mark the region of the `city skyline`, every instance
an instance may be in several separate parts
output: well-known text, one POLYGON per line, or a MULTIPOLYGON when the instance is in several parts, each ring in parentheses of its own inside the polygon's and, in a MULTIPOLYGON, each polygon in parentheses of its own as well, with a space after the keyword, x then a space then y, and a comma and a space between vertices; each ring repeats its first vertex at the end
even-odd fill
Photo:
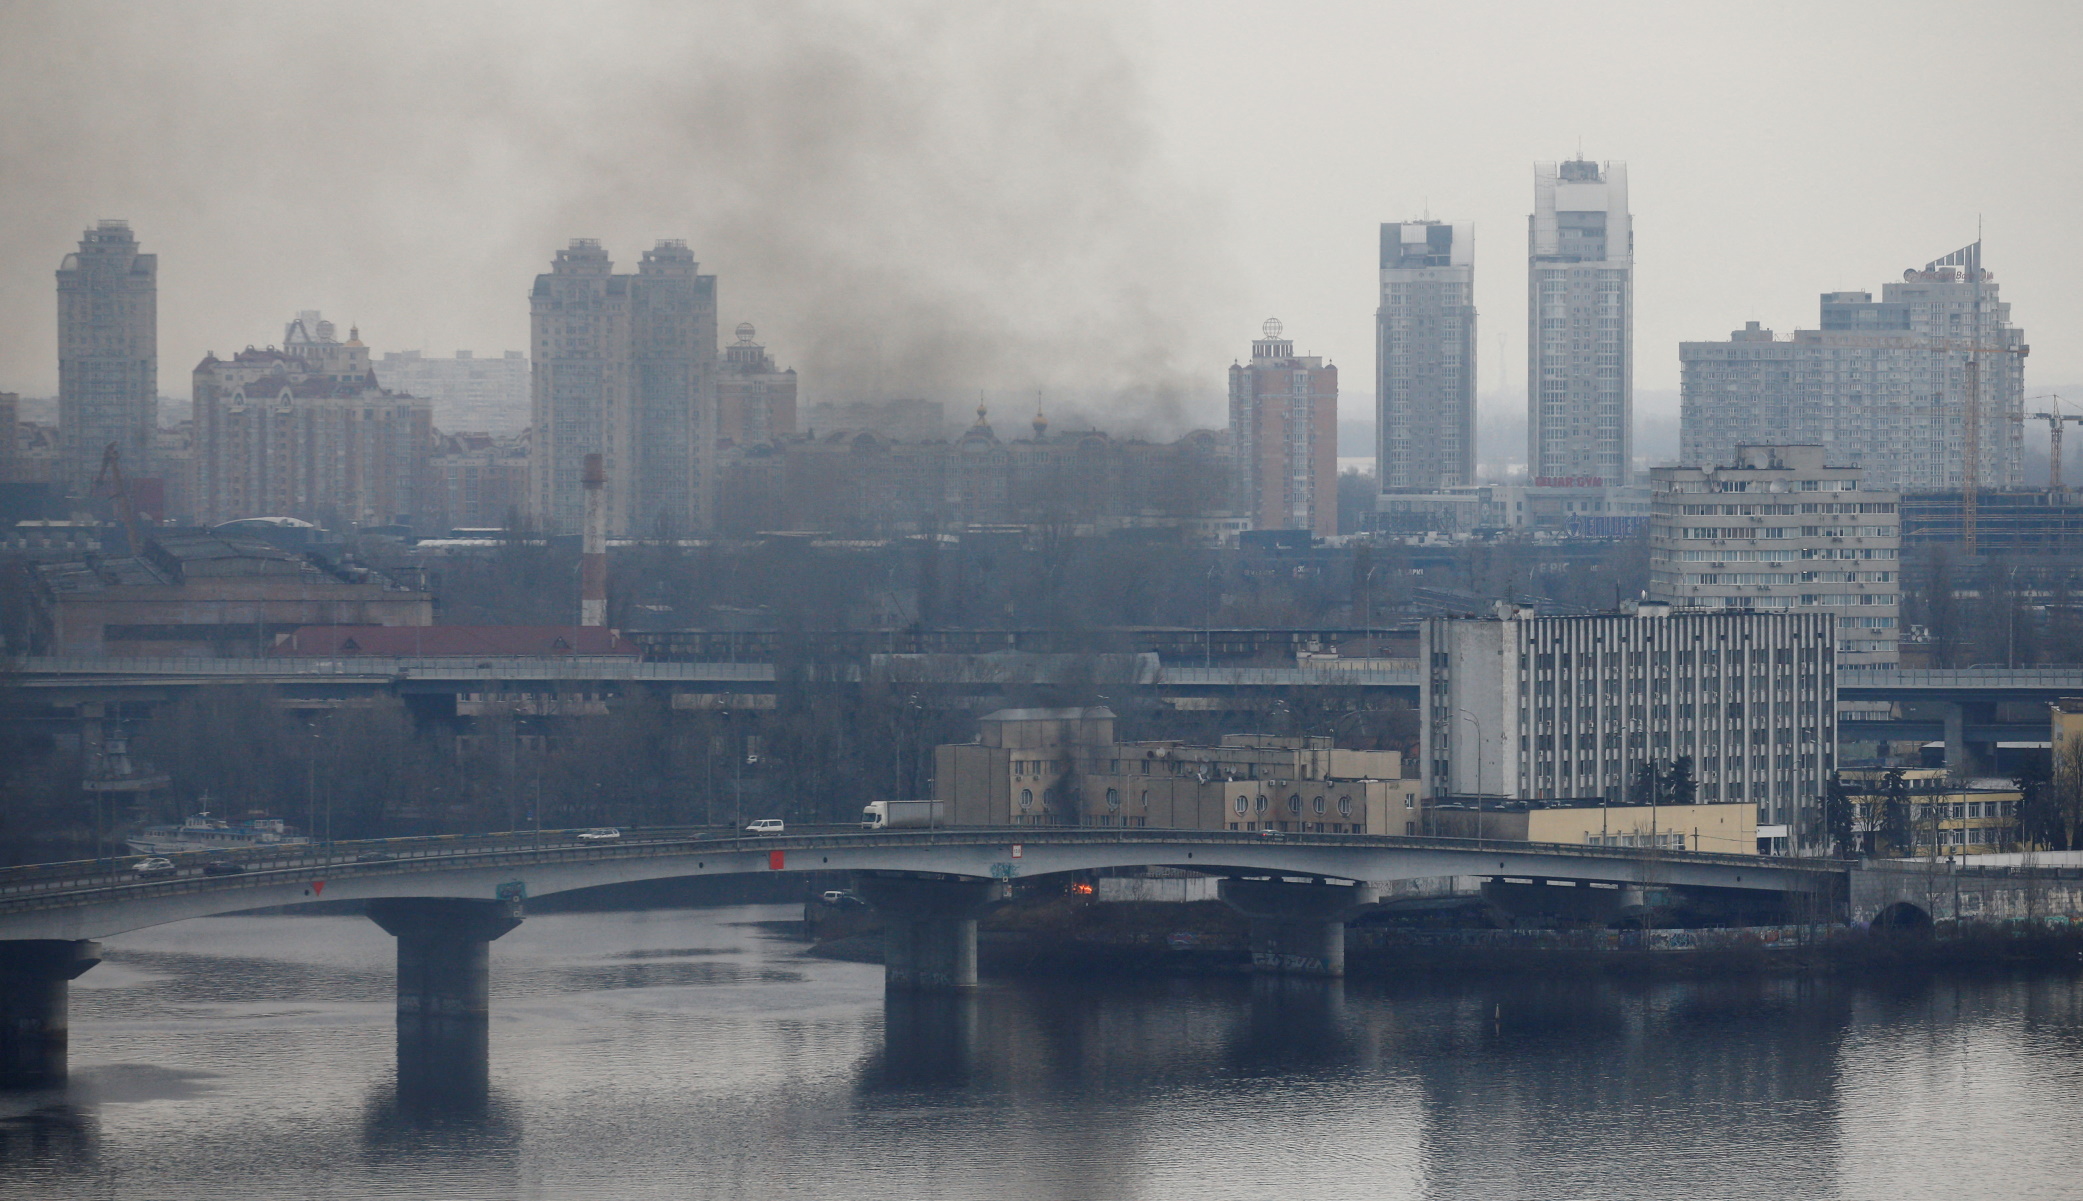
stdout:
MULTIPOLYGON (((1607 8, 1574 15, 1513 13, 1506 37, 1500 9, 1361 15, 1301 4, 1286 19, 1298 46, 1249 71, 1253 25, 1242 6, 1154 4, 1121 12, 1076 6, 1024 21, 972 13, 930 37, 911 37, 929 17, 900 8, 884 22, 837 4, 827 28, 733 4, 655 23, 616 6, 501 23, 462 4, 341 73, 342 94, 257 103, 236 64, 304 43, 291 16, 255 9, 235 40, 194 39, 175 14, 10 14, 12 113, 36 121, 10 130, 24 169, 0 184, 11 215, 0 262, 40 263, 97 215, 123 216, 185 273, 168 277, 162 340, 170 362, 192 363, 224 333, 314 304, 387 334, 389 347, 494 351, 523 345, 525 321, 504 302, 544 247, 581 235, 630 246, 664 228, 685 234, 719 275, 744 281, 729 311, 791 349, 809 399, 915 391, 952 402, 1048 389, 1059 413, 1072 404, 1184 428, 1217 418, 1231 329, 1278 311, 1337 364, 1367 368, 1375 279, 1359 267, 1382 221, 1431 212, 1468 222, 1493 250, 1476 280, 1477 308, 1511 314, 1521 284, 1508 252, 1525 217, 1524 164, 1582 154, 1633 163, 1642 231, 1636 388, 1676 390, 1676 342, 1717 336, 1751 318, 1785 329, 1821 292, 1859 287, 1899 270, 1905 247, 1960 246, 1985 213, 1991 257, 2007 263, 2006 296, 2046 330, 2083 325, 2083 300, 2064 289, 2083 267, 2083 246, 2064 214, 2076 166, 2001 154, 1969 171, 1931 172, 1930 146, 1982 136, 2055 147, 2083 136, 2076 81, 2053 67, 2078 15, 2060 6, 2021 6, 2007 22, 1979 22, 1937 6, 1905 6, 1879 24, 1842 10, 1804 15, 1813 37, 1788 44, 1767 20, 1607 8), (141 140, 125 126, 137 86, 169 120, 234 143, 280 144, 315 124, 330 127, 328 157, 231 205, 202 205, 201 146, 141 140), (1224 174, 1226 147, 1254 120, 1271 123, 1304 168, 1299 180, 1224 174), (441 63, 466 44, 481 86, 555 65, 556 87, 517 89, 516 106, 489 112, 441 63), (1360 69, 1366 48, 1390 33, 1453 51, 1389 78, 1360 69), (1917 74, 1929 118, 1910 125, 1864 119, 1892 110, 1906 69, 1941 45, 1951 67, 1917 74), (688 42, 713 89, 652 69, 638 48, 688 42), (666 114, 650 140, 580 140, 566 131, 617 127, 636 105, 666 114), (83 47, 89 71, 59 78, 32 56, 58 38, 83 47), (1593 48, 1614 70, 1554 79, 1539 64, 1593 48), (1997 64, 2042 85, 2018 97, 1977 85, 1997 64), (812 88, 791 54, 813 45, 839 75, 812 88), (1405 110, 1423 100, 1437 120, 1391 126, 1362 114, 1405 110), (1704 43, 1726 50, 1705 70, 1676 70, 1704 43), (1697 153, 1700 128, 1716 129, 1716 154, 1697 153), (352 127, 330 119, 345 101, 361 109, 352 127), (1079 69, 1038 71, 1073 48, 1079 69), (728 44, 743 65, 709 63, 728 44)), ((0 273, 0 321, 20 334, 0 351, 0 388, 38 397, 56 391, 41 271, 0 273)), ((1493 318, 1480 345, 1479 392, 1523 389, 1523 329, 1493 318)), ((2083 379, 2083 349, 2042 340, 2029 379, 2083 379)), ((403 18, 378 5, 365 19, 376 29, 403 18)))

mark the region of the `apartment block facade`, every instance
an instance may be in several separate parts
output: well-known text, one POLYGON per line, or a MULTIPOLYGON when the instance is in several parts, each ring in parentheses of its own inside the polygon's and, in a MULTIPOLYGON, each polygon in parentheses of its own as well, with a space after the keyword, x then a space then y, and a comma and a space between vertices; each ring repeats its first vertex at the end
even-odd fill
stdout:
POLYGON ((735 342, 724 348, 724 360, 717 381, 717 446, 722 447, 778 442, 793 436, 797 428, 797 377, 793 368, 779 371, 764 345, 756 341, 756 328, 749 323, 740 323, 735 330, 735 342))
POLYGON ((1632 227, 1625 164, 1577 160, 1535 167, 1535 210, 1529 222, 1528 375, 1529 472, 1536 484, 1594 486, 1627 484, 1632 472, 1632 227))
POLYGON ((1756 806, 1758 848, 1777 854, 1815 846, 1820 836, 1819 803, 1834 765, 1837 685, 1831 619, 1822 613, 1680 613, 1659 602, 1638 602, 1614 614, 1541 618, 1528 607, 1500 603, 1493 617, 1432 619, 1422 628, 1421 740, 1430 797, 1495 797, 1510 801, 1603 799, 1614 804, 1637 799, 1642 764, 1666 771, 1689 759, 1697 804, 1745 801, 1756 806))
POLYGON ((435 444, 430 401, 382 389, 371 366, 370 352, 353 329, 344 343, 336 338, 333 325, 312 313, 290 321, 281 348, 245 349, 224 360, 208 353, 192 373, 194 418, 189 498, 198 518, 207 524, 261 516, 294 517, 336 529, 405 523, 425 525, 438 507, 429 467, 435 444))
POLYGON ((1724 342, 1681 342, 1681 454, 1685 463, 1729 463, 1738 445, 1806 443, 1823 446, 1829 461, 1861 467, 1872 487, 1909 493, 1963 488, 1969 436, 1970 357, 1978 374, 1973 438, 1978 448, 1978 486, 1990 488, 2019 486, 2022 475, 2025 334, 2013 326, 1992 274, 1979 267, 1979 248, 1970 248, 1972 265, 1933 265, 1904 272, 1903 282, 1885 284, 1879 302, 1868 291, 1823 293, 1818 330, 1796 330, 1788 340, 1752 321, 1724 342))
POLYGON ((1381 225, 1377 322, 1377 477, 1382 492, 1425 492, 1475 484, 1476 418, 1476 313, 1473 297, 1473 234, 1471 225, 1424 220, 1381 225))
POLYGON ((531 403, 534 450, 530 497, 537 522, 550 533, 576 533, 584 523, 584 457, 600 453, 605 466, 609 534, 627 536, 675 535, 708 528, 713 503, 716 429, 716 278, 702 273, 684 242, 664 239, 644 255, 635 273, 618 274, 598 240, 581 238, 557 253, 550 272, 537 277, 531 296, 533 359, 531 403))
POLYGON ((60 447, 54 484, 70 492, 82 495, 96 477, 107 445, 116 445, 128 475, 149 476, 157 428, 156 255, 142 253, 126 220, 103 220, 83 234, 76 251, 66 255, 56 273, 58 309, 60 447))
POLYGON ((1895 669, 1899 660, 1900 566, 1899 493, 1867 488, 1862 468, 1829 466, 1823 446, 1741 446, 1720 466, 1655 468, 1652 472, 1649 595, 1681 611, 1826 612, 1836 628, 1837 665, 1846 682, 1895 669))
POLYGON ((1249 363, 1232 365, 1229 380, 1230 434, 1237 467, 1238 511, 1256 529, 1300 529, 1322 537, 1337 533, 1336 473, 1337 369, 1317 356, 1297 356, 1279 321, 1268 319, 1253 346, 1249 363))
POLYGON ((530 365, 522 351, 507 351, 496 357, 479 357, 469 350, 458 350, 452 357, 430 356, 417 351, 387 352, 375 366, 381 384, 394 391, 431 400, 437 426, 446 431, 464 430, 513 435, 526 426, 530 413, 530 365))

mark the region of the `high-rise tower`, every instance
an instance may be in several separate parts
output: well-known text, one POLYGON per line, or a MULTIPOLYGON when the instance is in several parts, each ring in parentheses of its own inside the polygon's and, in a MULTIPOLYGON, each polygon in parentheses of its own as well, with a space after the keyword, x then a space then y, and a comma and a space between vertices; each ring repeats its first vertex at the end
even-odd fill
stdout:
POLYGON ((1529 476, 1541 484, 1622 485, 1629 482, 1632 459, 1632 231, 1624 164, 1579 160, 1535 166, 1536 203, 1529 236, 1528 381, 1529 476))
POLYGON ((531 493, 536 517, 550 533, 570 533, 584 526, 584 456, 603 455, 608 531, 611 535, 681 534, 707 526, 713 490, 716 364, 716 278, 702 273, 684 242, 666 239, 645 254, 635 274, 615 274, 605 249, 595 239, 575 239, 536 280, 531 299, 534 352, 532 395, 534 453, 531 493))
POLYGON ((76 252, 66 255, 56 273, 58 303, 60 458, 55 482, 61 488, 80 493, 94 480, 107 445, 116 444, 127 475, 146 476, 157 430, 156 255, 141 253, 126 220, 103 220, 84 233, 76 252))
POLYGON ((1425 221, 1382 224, 1377 339, 1378 473, 1382 491, 1429 491, 1475 483, 1476 395, 1476 312, 1473 302, 1473 239, 1470 225, 1425 221))
POLYGON ((1297 356, 1278 319, 1268 319, 1253 346, 1249 365, 1237 364, 1230 369, 1230 430, 1241 492, 1239 508, 1255 529, 1304 529, 1318 536, 1337 534, 1336 471, 1337 369, 1316 356, 1297 356))

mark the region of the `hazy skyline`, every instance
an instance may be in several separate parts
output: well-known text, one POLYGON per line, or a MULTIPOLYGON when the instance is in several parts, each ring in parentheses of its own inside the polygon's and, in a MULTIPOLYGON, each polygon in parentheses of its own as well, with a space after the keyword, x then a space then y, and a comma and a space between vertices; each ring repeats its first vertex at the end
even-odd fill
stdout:
POLYGON ((2083 21, 2070 5, 1584 6, 1159 3, 988 10, 923 4, 271 5, 230 1, 147 7, 10 3, 0 7, 0 389, 45 396, 55 390, 53 270, 96 218, 124 217, 161 263, 161 391, 181 397, 200 354, 274 341, 293 311, 316 307, 381 350, 525 349, 528 282, 572 236, 598 236, 625 268, 658 238, 683 237, 720 283, 722 325, 752 320, 781 362, 803 371, 805 403, 857 394, 926 393, 960 408, 980 391, 1031 402, 1160 427, 1219 422, 1225 370, 1269 314, 1308 352, 1340 364, 1347 397, 1364 397, 1373 371, 1374 247, 1379 223, 1425 215, 1474 223, 1483 396, 1523 397, 1525 241, 1534 163, 1573 155, 1628 162, 1637 233, 1637 388, 1674 389, 1679 340, 1718 339, 1752 318, 1784 332, 1814 325, 1819 292, 1878 287, 1986 231, 1987 258, 2033 347, 2027 387, 2081 378, 2083 243, 2070 212, 2082 181, 2083 86, 2070 69, 2083 21))

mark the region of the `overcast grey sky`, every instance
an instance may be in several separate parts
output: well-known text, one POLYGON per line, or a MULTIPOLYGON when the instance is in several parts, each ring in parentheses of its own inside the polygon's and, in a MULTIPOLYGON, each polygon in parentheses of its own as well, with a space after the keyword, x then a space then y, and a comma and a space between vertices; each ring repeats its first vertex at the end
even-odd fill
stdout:
POLYGON ((2083 243, 2075 213, 2083 188, 2083 7, 2075 4, 1261 3, 1203 0, 986 6, 882 0, 442 4, 216 0, 149 4, 2 2, 0 14, 0 390, 55 390, 53 270, 86 225, 123 216, 161 260, 161 391, 180 396, 200 354, 275 340, 292 310, 317 307, 382 349, 525 348, 528 282, 570 236, 600 236, 625 269, 658 237, 684 237, 721 280, 724 328, 750 319, 814 399, 881 392, 1026 405, 1036 389, 1107 421, 1219 422, 1222 373, 1266 315, 1281 316, 1300 348, 1338 361, 1349 395, 1370 390, 1376 224, 1423 214, 1476 223, 1484 392, 1523 388, 1523 242, 1534 161, 1584 154, 1628 162, 1638 245, 1637 388, 1675 388, 1678 340, 1720 337, 1749 318, 1785 331, 1814 323, 1817 292, 1879 285, 1970 240, 1981 216, 1990 265, 2034 347, 2030 384, 2083 379, 2083 243))

